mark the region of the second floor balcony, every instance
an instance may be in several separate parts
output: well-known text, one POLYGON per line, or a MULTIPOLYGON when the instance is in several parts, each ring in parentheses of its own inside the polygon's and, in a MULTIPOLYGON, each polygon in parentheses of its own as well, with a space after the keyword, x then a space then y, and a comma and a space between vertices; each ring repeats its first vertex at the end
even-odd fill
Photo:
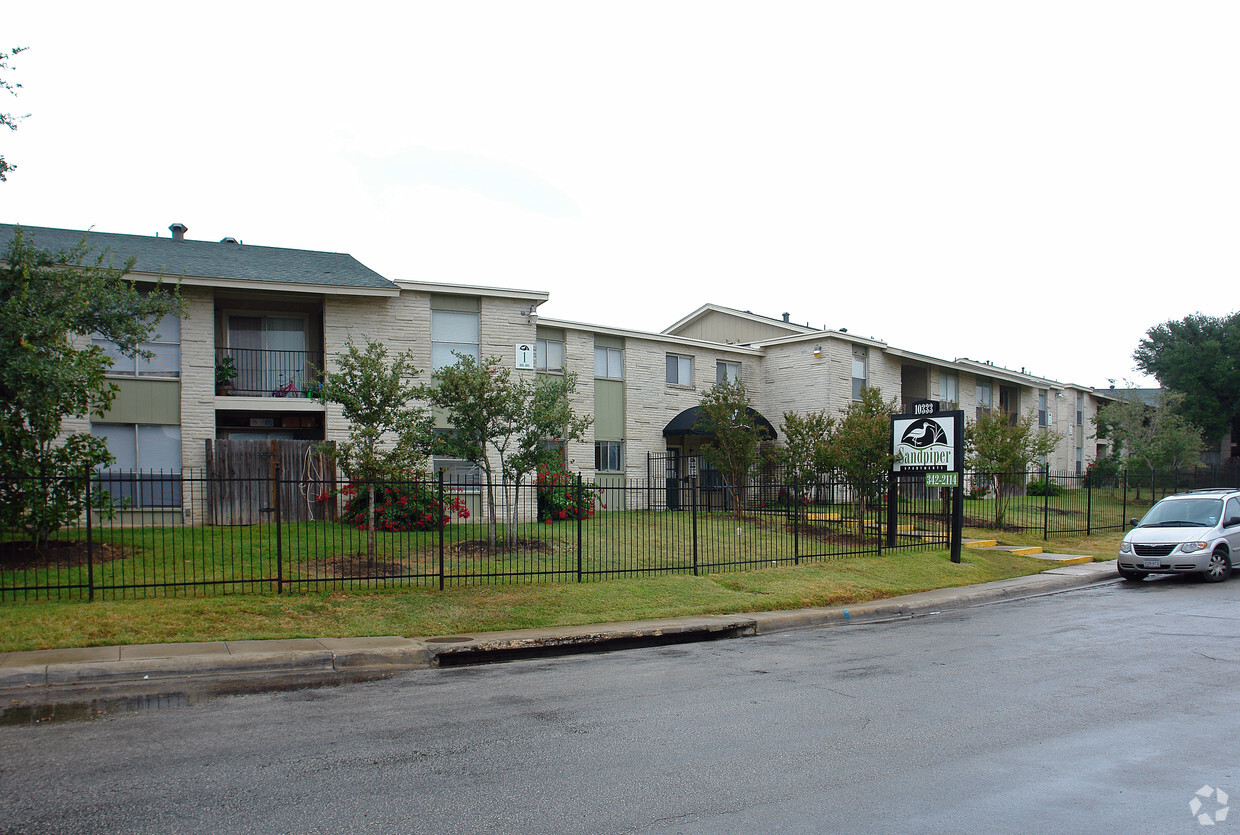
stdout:
POLYGON ((320 378, 318 369, 322 368, 324 360, 323 351, 258 349, 257 348, 216 348, 216 393, 235 396, 289 398, 306 398, 316 395, 320 378))

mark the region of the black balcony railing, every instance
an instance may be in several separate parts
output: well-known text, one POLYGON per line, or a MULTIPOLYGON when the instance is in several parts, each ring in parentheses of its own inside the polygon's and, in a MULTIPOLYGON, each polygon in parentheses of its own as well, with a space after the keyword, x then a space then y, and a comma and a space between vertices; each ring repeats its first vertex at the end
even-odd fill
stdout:
POLYGON ((310 397, 315 393, 320 379, 319 370, 323 364, 322 351, 253 349, 243 348, 216 348, 217 388, 222 393, 239 396, 264 397, 310 397), (227 364, 226 359, 230 359, 236 374, 229 385, 221 385, 218 369, 227 364))

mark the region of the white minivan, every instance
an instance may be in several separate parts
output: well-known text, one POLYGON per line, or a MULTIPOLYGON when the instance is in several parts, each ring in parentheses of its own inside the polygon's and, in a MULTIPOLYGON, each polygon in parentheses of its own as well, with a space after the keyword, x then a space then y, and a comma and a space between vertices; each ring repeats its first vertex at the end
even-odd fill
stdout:
POLYGON ((1120 575, 1127 580, 1141 580, 1153 573, 1171 574, 1194 573, 1209 582, 1222 582, 1230 576, 1232 568, 1232 554, 1240 550, 1240 489, 1206 489, 1166 497, 1153 506, 1140 520, 1132 520, 1135 527, 1125 535, 1120 545, 1117 566, 1120 575))

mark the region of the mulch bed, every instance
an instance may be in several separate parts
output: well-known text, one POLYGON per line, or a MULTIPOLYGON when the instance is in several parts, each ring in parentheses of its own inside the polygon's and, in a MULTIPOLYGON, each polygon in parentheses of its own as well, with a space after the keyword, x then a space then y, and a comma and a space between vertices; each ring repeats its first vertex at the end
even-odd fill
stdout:
MULTIPOLYGON (((469 540, 454 544, 451 548, 452 552, 458 555, 469 557, 491 556, 497 554, 507 553, 511 551, 505 542, 498 541, 493 550, 488 540, 469 540)), ((515 550, 548 554, 555 553, 553 545, 543 540, 518 538, 515 550)))
MULTIPOLYGON (((67 568, 85 566, 88 560, 87 542, 83 541, 51 540, 40 552, 30 540, 0 542, 0 570, 18 570, 34 568, 67 568)), ((94 543, 90 558, 96 564, 127 558, 135 553, 134 549, 102 543, 94 543)))
POLYGON ((305 564, 300 569, 302 574, 316 579, 335 578, 385 578, 409 575, 419 573, 419 560, 387 560, 377 559, 369 565, 365 554, 353 554, 328 558, 305 564))

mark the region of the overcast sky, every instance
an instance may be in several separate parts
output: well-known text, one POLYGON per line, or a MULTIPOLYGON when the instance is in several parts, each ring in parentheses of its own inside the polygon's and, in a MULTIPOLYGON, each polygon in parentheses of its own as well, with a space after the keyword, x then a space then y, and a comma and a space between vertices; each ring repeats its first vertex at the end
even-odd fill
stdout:
POLYGON ((542 315, 657 332, 707 302, 882 339, 894 346, 943 358, 967 357, 1087 386, 1147 380, 1134 370, 1131 353, 1149 326, 1195 312, 1232 313, 1240 254, 1240 3, 1199 1, 691 3, 60 3, 44 0, 5 8, 2 47, 28 46, 6 78, 24 85, 0 110, 31 116, 0 138, 0 153, 19 167, 0 188, 0 221, 155 236, 183 221, 191 238, 348 252, 386 277, 547 290, 542 315))

